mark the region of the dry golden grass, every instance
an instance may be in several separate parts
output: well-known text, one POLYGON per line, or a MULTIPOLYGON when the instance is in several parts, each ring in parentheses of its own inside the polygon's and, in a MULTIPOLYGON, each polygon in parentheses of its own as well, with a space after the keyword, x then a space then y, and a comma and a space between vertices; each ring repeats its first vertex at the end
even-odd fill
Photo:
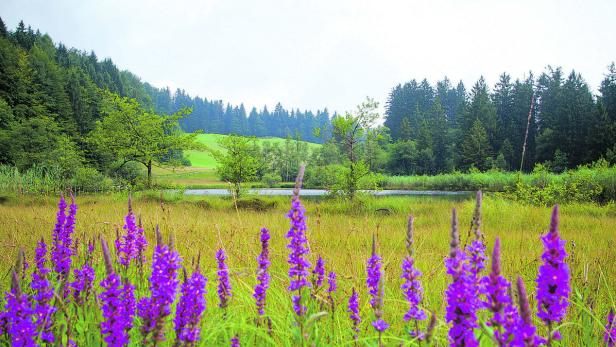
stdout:
MULTIPOLYGON (((312 263, 320 253, 326 261, 326 269, 338 272, 339 281, 338 306, 334 325, 343 330, 343 337, 330 343, 348 341, 346 302, 352 286, 359 288, 364 321, 370 320, 365 284, 365 262, 369 256, 372 233, 378 234, 378 251, 383 255, 386 283, 385 318, 392 324, 391 335, 404 336, 402 318, 405 306, 400 289, 400 262, 405 253, 404 238, 408 211, 415 215, 415 239, 417 266, 423 273, 422 281, 425 289, 424 307, 437 313, 439 320, 437 334, 442 338, 447 334, 443 319, 444 309, 444 291, 448 282, 443 261, 448 254, 451 208, 456 207, 459 213, 463 245, 467 236, 474 203, 471 199, 458 201, 434 198, 389 197, 368 199, 366 203, 348 207, 343 204, 320 200, 305 200, 312 263), (387 207, 392 213, 384 216, 374 210, 379 207, 387 207)), ((207 198, 207 204, 196 200, 183 200, 161 204, 153 199, 135 197, 134 210, 142 217, 148 239, 153 240, 154 225, 159 224, 163 234, 174 234, 176 247, 187 262, 201 251, 203 268, 208 277, 209 303, 205 326, 216 332, 207 320, 209 310, 215 310, 215 252, 220 246, 226 249, 233 274, 232 282, 236 287, 236 309, 246 311, 238 314, 244 323, 255 313, 251 303, 250 290, 254 284, 255 258, 260 251, 259 228, 270 228, 273 282, 268 306, 270 311, 290 311, 290 300, 285 299, 287 242, 284 236, 289 225, 284 215, 289 206, 288 199, 276 198, 277 208, 260 212, 234 209, 231 201, 220 198, 207 198)), ((601 320, 614 304, 614 282, 616 278, 616 214, 614 206, 573 205, 561 207, 561 235, 567 241, 568 261, 572 269, 574 295, 579 290, 581 297, 571 307, 568 320, 573 323, 562 328, 567 345, 579 345, 584 339, 584 321, 591 311, 601 320)), ((529 293, 534 293, 534 283, 542 249, 539 235, 547 231, 551 209, 523 205, 487 196, 484 200, 482 229, 490 252, 496 236, 501 237, 503 272, 510 280, 521 274, 527 285, 529 293)), ((20 246, 24 247, 30 260, 33 256, 35 242, 43 236, 49 243, 56 212, 54 198, 12 198, 0 207, 1 274, 6 274, 20 246)), ((114 225, 122 225, 126 209, 125 196, 83 196, 77 198, 78 206, 76 233, 80 239, 104 235, 109 241, 114 239, 114 225)), ((601 332, 600 321, 590 319, 595 339, 601 332)), ((284 324, 291 319, 287 312, 279 314, 275 324, 284 324)), ((374 335, 366 323, 363 335, 374 335)), ((282 336, 275 343, 287 344, 282 336)), ((8 277, 4 276, 5 289, 8 277)), ((398 343, 392 336, 391 343, 398 343)))

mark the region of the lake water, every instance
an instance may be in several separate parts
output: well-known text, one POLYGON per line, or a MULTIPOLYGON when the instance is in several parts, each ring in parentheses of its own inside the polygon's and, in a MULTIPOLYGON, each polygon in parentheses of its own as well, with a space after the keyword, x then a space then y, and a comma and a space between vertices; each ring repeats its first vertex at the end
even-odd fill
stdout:
MULTIPOLYGON (((361 192, 368 193, 377 196, 463 196, 473 194, 469 191, 460 191, 412 190, 362 190, 361 192)), ((293 189, 248 189, 247 193, 253 195, 274 196, 293 196, 293 189)), ((228 189, 188 189, 183 193, 186 195, 219 196, 227 196, 231 194, 228 189)), ((323 189, 302 189, 300 195, 305 196, 323 196, 328 194, 328 191, 323 189)))

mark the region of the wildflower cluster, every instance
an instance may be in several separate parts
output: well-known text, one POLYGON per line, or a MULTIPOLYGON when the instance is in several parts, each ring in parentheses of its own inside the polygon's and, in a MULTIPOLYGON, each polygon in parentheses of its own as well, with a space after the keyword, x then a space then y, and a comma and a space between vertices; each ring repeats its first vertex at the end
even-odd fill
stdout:
MULTIPOLYGON (((158 226, 149 277, 135 283, 143 273, 141 268, 147 245, 143 229, 136 221, 131 204, 124 220, 123 235, 115 240, 116 252, 111 253, 103 237, 100 242, 106 272, 96 271, 95 241, 88 241, 84 252, 78 252, 77 242, 72 242, 77 208, 73 198, 67 214, 67 204, 61 197, 52 238, 51 251, 48 256, 45 240, 38 242, 34 255, 33 269, 28 270, 25 254, 21 251, 11 273, 11 287, 5 294, 4 308, 0 314, 0 341, 17 346, 54 345, 76 345, 75 336, 81 333, 67 324, 73 316, 87 315, 87 310, 96 308, 101 342, 109 346, 147 345, 158 346, 170 337, 169 331, 173 331, 174 346, 195 346, 201 341, 208 280, 202 273, 199 260, 192 262, 191 269, 182 268, 182 261, 172 242, 164 243, 158 226), (178 273, 181 268, 183 273, 181 286, 178 273), (81 265, 71 270, 72 263, 81 265), (131 341, 140 334, 140 341, 131 341), (31 280, 25 275, 31 270, 31 280)), ((541 237, 544 249, 537 279, 537 316, 547 329, 547 336, 541 336, 544 329, 536 326, 524 281, 519 276, 514 287, 503 274, 501 267, 501 240, 496 238, 492 252, 490 272, 483 275, 487 263, 485 239, 480 229, 482 195, 477 193, 478 202, 469 234, 472 239, 467 247, 461 246, 456 209, 452 213, 450 252, 444 262, 450 281, 445 292, 446 308, 444 319, 448 326, 448 339, 451 346, 479 346, 479 336, 486 336, 499 346, 530 346, 549 345, 559 338, 569 304, 571 274, 566 261, 568 254, 558 228, 558 206, 554 207, 549 231, 541 237), (480 322, 478 317, 490 317, 486 322, 480 322), (515 301, 512 286, 517 293, 515 301)), ((304 208, 299 199, 301 170, 289 213, 290 228, 286 235, 288 242, 288 275, 291 304, 303 344, 316 335, 311 331, 320 318, 336 311, 337 297, 344 290, 344 274, 332 271, 320 255, 311 266, 304 208), (302 291, 312 287, 311 295, 305 296, 302 291)), ((387 253, 380 254, 375 233, 365 271, 365 297, 354 287, 347 293, 348 337, 358 344, 362 341, 362 302, 373 311, 369 320, 380 347, 390 342, 391 331, 385 317, 385 281, 388 269, 387 253)), ((405 242, 407 251, 397 268, 402 284, 395 289, 405 299, 405 310, 397 318, 407 329, 404 339, 416 343, 430 342, 437 322, 436 315, 424 306, 422 276, 416 257, 412 215, 408 221, 405 242), (422 323, 430 316, 429 324, 422 323)), ((260 252, 257 257, 252 295, 256 309, 254 316, 255 330, 267 323, 269 337, 276 333, 266 305, 271 282, 270 231, 264 227, 260 231, 260 252)), ((232 279, 228 264, 229 256, 221 246, 216 252, 216 284, 220 310, 215 313, 224 320, 232 320, 232 279)), ((614 313, 610 310, 602 336, 606 346, 615 346, 616 324, 614 313)), ((240 346, 240 332, 225 334, 224 345, 240 346)), ((78 335, 79 344, 92 342, 78 335)), ((221 339, 206 344, 221 344, 221 339)), ((260 343, 246 339, 244 343, 260 343)))

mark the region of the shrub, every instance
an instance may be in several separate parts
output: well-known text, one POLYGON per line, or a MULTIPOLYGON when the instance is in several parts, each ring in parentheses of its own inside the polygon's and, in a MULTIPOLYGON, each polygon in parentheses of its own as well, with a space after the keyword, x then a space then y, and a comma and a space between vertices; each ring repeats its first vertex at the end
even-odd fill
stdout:
POLYGON ((264 174, 261 181, 268 187, 272 187, 281 182, 282 178, 279 174, 275 173, 267 173, 265 174, 264 174))
POLYGON ((71 185, 75 191, 88 192, 102 192, 110 190, 112 187, 112 181, 96 170, 96 169, 87 167, 83 167, 77 169, 71 181, 71 185))
POLYGON ((270 210, 276 208, 277 204, 276 201, 271 200, 269 201, 257 198, 249 198, 245 199, 240 199, 236 201, 237 208, 242 209, 257 211, 265 211, 270 210))

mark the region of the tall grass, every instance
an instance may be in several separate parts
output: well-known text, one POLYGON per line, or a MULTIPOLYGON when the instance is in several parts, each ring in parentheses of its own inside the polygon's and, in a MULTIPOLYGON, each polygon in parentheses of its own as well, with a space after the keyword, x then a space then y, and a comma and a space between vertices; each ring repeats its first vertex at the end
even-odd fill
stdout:
POLYGON ((554 196, 548 199, 550 203, 559 202, 569 202, 594 201, 603 203, 616 200, 616 166, 597 165, 593 167, 583 167, 560 174, 549 173, 543 166, 538 166, 536 170, 528 174, 522 174, 511 172, 496 171, 467 173, 460 172, 430 176, 384 176, 379 185, 386 189, 434 190, 457 191, 467 191, 482 190, 490 192, 509 192, 510 196, 529 203, 532 197, 525 197, 526 192, 515 192, 520 189, 526 190, 530 194, 537 190, 550 189, 554 196))
POLYGON ((58 170, 51 168, 46 168, 35 166, 26 170, 20 171, 16 167, 4 165, 0 165, 0 192, 36 193, 48 194, 60 191, 68 185, 68 181, 62 178, 58 170))
MULTIPOLYGON (((296 333, 289 295, 285 289, 288 284, 286 259, 288 252, 284 236, 290 225, 283 215, 288 209, 288 198, 268 199, 277 202, 268 210, 259 212, 237 208, 230 198, 177 199, 174 195, 157 199, 154 195, 135 196, 134 210, 143 220, 148 240, 154 242, 154 226, 158 224, 165 235, 175 235, 175 244, 186 265, 200 253, 203 272, 208 278, 208 305, 202 324, 202 346, 225 345, 237 333, 244 345, 297 345, 296 333), (265 225, 271 232, 272 283, 268 296, 267 311, 272 321, 272 336, 254 324, 256 313, 251 291, 255 283, 256 258, 260 251, 259 229, 265 225), (226 318, 217 306, 214 253, 222 246, 229 256, 233 294, 226 318)), ((369 322, 370 312, 365 284, 365 261, 370 255, 372 234, 377 233, 379 251, 383 257, 385 285, 385 319, 393 324, 384 337, 386 345, 410 344, 401 319, 406 307, 400 288, 400 262, 406 253, 404 243, 407 212, 415 214, 416 265, 422 271, 425 291, 424 307, 435 311, 439 320, 436 329, 436 345, 446 344, 447 327, 444 321, 444 291, 448 282, 443 262, 449 251, 450 209, 455 206, 459 211, 463 245, 467 237, 474 203, 470 200, 453 200, 419 197, 388 197, 384 198, 367 198, 356 206, 346 208, 335 200, 305 200, 312 263, 319 254, 325 259, 327 269, 338 272, 340 289, 334 298, 336 303, 334 314, 320 317, 311 336, 316 345, 348 345, 352 343, 350 325, 345 307, 352 286, 359 290, 361 315, 365 319, 361 326, 360 344, 375 344, 376 337, 369 322)), ((561 207, 561 235, 567 241, 574 293, 566 324, 560 327, 563 334, 562 346, 599 345, 606 312, 615 305, 616 255, 613 251, 616 241, 616 214, 612 207, 589 204, 572 204, 561 207)), ((538 236, 548 228, 550 210, 546 207, 535 207, 488 196, 484 202, 482 229, 490 250, 496 236, 501 236, 503 273, 510 280, 521 274, 532 294, 542 249, 538 236)), ((5 250, 0 255, 0 274, 7 274, 19 247, 25 246, 28 259, 33 259, 33 244, 42 237, 49 241, 55 213, 56 198, 21 196, 0 205, 0 242, 5 250)), ((102 235, 112 241, 115 237, 114 226, 122 224, 126 209, 126 197, 121 195, 79 197, 76 236, 81 240, 102 235)), ((79 345, 100 345, 97 314, 78 310, 73 326, 79 345)), ((94 253, 98 283, 104 272, 99 250, 94 253)), ((137 287, 137 296, 146 295, 144 285, 137 287)), ((96 304, 90 303, 89 312, 96 312, 96 304)), ((169 332, 167 345, 171 345, 173 334, 169 332)), ((4 275, 3 286, 8 286, 8 277, 4 275)))

